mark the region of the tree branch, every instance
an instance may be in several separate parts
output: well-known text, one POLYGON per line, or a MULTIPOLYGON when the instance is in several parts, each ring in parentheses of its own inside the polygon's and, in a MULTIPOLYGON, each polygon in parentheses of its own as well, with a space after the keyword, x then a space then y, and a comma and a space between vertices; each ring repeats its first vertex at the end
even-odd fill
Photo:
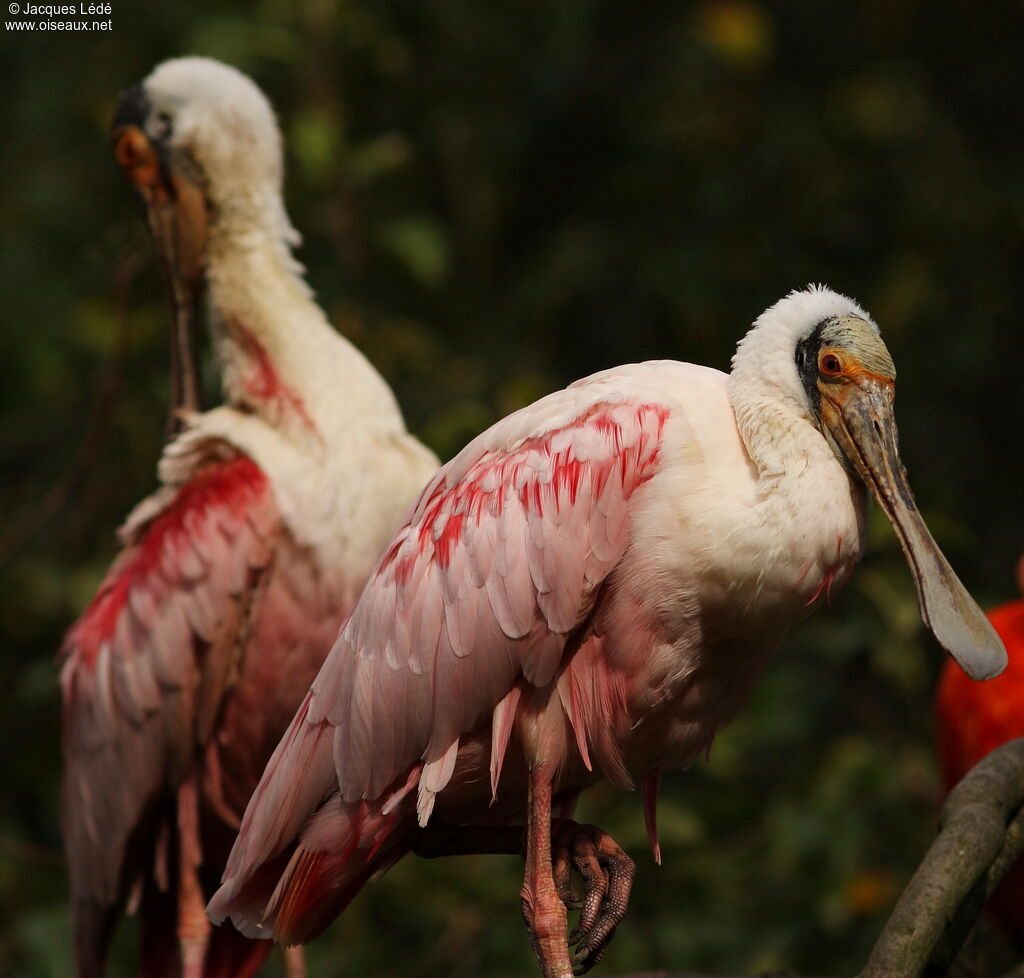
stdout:
MULTIPOLYGON (((947 974, 988 898, 1011 866, 1024 855, 1024 737, 999 747, 975 766, 950 794, 942 810, 939 834, 899 899, 858 978, 940 978, 947 974)), ((654 971, 622 975, 617 978, 716 978, 689 972, 654 971)), ((777 971, 760 978, 800 978, 792 971, 777 971)), ((1002 978, 1024 978, 1023 964, 1002 978)))
POLYGON ((1014 851, 1019 855, 1020 829, 1015 827, 1011 841, 1007 830, 1015 821, 1024 803, 1024 738, 1007 744, 987 756, 953 789, 942 810, 939 835, 903 893, 859 978, 913 978, 946 975, 979 915, 985 901, 1011 864, 1014 851))

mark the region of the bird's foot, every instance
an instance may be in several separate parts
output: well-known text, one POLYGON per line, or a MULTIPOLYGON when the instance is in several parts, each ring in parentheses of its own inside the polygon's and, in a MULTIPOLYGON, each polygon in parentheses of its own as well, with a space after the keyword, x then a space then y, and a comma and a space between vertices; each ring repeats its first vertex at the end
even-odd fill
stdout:
POLYGON ((523 853, 528 863, 524 887, 524 910, 531 941, 546 976, 559 976, 570 967, 566 954, 565 909, 580 911, 579 921, 567 940, 575 949, 570 968, 580 976, 598 963, 626 912, 636 865, 609 835, 594 825, 581 825, 569 819, 553 819, 550 824, 550 847, 544 839, 544 854, 550 853, 553 888, 542 879, 539 850, 535 855, 536 867, 531 868, 529 845, 525 846, 521 828, 509 826, 446 826, 433 824, 414 833, 411 850, 425 858, 473 853, 523 853), (576 896, 571 886, 574 869, 583 882, 583 896, 576 896))
POLYGON ((574 948, 572 962, 575 975, 585 974, 601 959, 619 923, 625 915, 636 870, 634 862, 608 834, 596 826, 579 824, 566 820, 554 823, 552 837, 552 857, 554 881, 560 898, 567 908, 580 911, 578 923, 568 937, 569 945, 574 948), (572 873, 574 868, 583 881, 584 891, 582 896, 577 896, 572 887, 572 873))

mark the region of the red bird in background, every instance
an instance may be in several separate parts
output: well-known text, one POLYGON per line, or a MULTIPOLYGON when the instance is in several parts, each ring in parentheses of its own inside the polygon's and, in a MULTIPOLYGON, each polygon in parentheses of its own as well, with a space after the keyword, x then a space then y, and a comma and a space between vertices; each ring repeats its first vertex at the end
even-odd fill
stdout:
MULTIPOLYGON (((1005 671, 995 679, 982 683, 970 681, 951 659, 946 662, 936 700, 937 745, 946 791, 950 790, 974 765, 995 748, 1013 739, 1024 736, 1024 600, 1015 600, 993 610, 987 615, 1007 648, 1009 660, 1005 671)), ((1010 870, 988 905, 995 919, 1007 930, 1024 938, 1024 862, 1020 862, 1010 870)), ((1024 596, 1024 556, 1017 567, 1019 588, 1024 596)))

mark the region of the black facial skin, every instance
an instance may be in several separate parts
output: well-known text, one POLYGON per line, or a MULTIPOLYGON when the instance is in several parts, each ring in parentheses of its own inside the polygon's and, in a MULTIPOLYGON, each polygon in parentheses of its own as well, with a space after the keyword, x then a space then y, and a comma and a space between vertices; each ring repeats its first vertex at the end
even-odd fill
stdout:
POLYGON ((817 359, 823 332, 832 320, 831 318, 820 321, 805 338, 799 341, 796 347, 795 356, 797 371, 806 392, 813 411, 816 418, 820 419, 821 397, 817 384, 819 374, 817 359))
POLYGON ((143 129, 152 105, 144 92, 142 85, 136 85, 124 91, 120 97, 114 118, 112 122, 112 130, 124 125, 132 125, 143 129))

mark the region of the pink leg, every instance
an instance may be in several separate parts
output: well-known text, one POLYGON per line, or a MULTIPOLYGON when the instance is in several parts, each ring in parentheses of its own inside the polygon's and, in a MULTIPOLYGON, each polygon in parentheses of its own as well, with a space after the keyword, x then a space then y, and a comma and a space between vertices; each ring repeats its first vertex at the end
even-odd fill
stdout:
POLYGON ((283 952, 285 967, 285 974, 286 978, 306 978, 306 970, 302 946, 292 946, 282 948, 283 952))
POLYGON ((179 867, 178 938, 182 961, 182 978, 203 978, 206 953, 210 938, 211 926, 205 912, 205 898, 197 870, 203 858, 198 825, 198 794, 195 779, 190 776, 178 789, 179 867))
MULTIPOLYGON (((609 835, 595 825, 580 825, 566 818, 558 818, 552 827, 551 849, 552 871, 555 887, 561 901, 567 909, 581 911, 578 925, 568 937, 568 943, 576 949, 571 962, 577 975, 585 974, 600 960, 625 914, 635 873, 635 864, 609 835), (583 895, 578 897, 573 891, 572 881, 574 870, 583 881, 583 895)), ((524 854, 522 829, 512 826, 450 826, 432 823, 425 828, 417 830, 410 841, 410 851, 424 858, 471 854, 524 854)))
POLYGON ((523 910, 534 951, 539 961, 544 978, 572 978, 573 972, 569 956, 566 932, 567 924, 566 910, 555 884, 552 863, 551 836, 551 769, 543 763, 529 772, 529 806, 526 829, 526 864, 521 895, 523 910))

